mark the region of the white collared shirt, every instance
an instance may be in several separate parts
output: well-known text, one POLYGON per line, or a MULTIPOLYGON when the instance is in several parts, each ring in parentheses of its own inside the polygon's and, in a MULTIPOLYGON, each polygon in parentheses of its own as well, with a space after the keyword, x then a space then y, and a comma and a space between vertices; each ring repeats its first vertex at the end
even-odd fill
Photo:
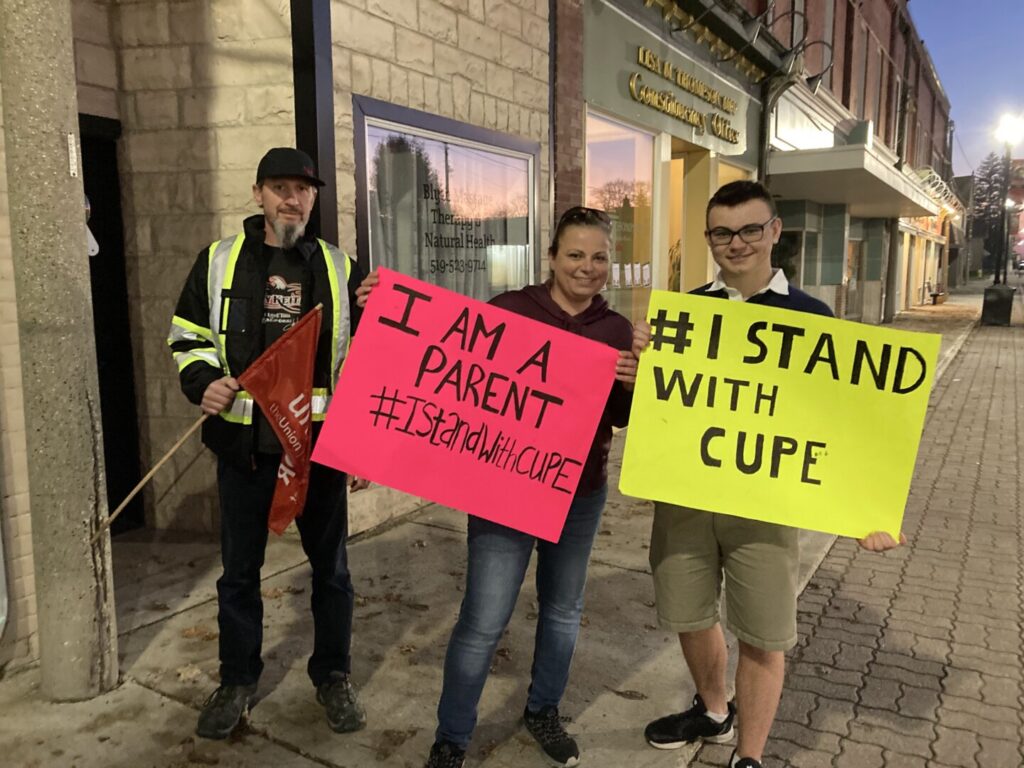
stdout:
MULTIPOLYGON (((781 295, 789 295, 789 283, 782 269, 777 268, 773 270, 773 276, 767 285, 752 295, 759 295, 771 291, 781 295)), ((740 291, 725 284, 721 278, 721 270, 716 270, 715 279, 705 291, 708 292, 725 291, 729 300, 745 301, 740 291)))

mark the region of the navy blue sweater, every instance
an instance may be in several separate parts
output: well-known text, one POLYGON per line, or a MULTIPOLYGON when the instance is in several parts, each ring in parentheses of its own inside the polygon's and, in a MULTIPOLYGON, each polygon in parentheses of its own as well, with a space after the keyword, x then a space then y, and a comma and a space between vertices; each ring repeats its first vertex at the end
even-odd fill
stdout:
MULTIPOLYGON (((793 286, 789 286, 789 295, 782 295, 770 290, 750 297, 746 302, 752 304, 758 304, 826 316, 834 318, 834 314, 828 305, 793 286)), ((729 299, 725 290, 707 291, 712 283, 708 283, 689 292, 694 295, 700 295, 729 299)))

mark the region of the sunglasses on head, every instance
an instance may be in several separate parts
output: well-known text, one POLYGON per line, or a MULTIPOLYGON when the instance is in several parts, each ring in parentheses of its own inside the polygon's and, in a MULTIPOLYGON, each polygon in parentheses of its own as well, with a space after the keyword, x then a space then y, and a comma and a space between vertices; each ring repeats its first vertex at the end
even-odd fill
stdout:
POLYGON ((576 224, 593 225, 597 224, 610 225, 611 220, 608 214, 604 211, 599 209, 583 206, 575 206, 566 210, 562 215, 557 226, 560 228, 567 225, 576 224))

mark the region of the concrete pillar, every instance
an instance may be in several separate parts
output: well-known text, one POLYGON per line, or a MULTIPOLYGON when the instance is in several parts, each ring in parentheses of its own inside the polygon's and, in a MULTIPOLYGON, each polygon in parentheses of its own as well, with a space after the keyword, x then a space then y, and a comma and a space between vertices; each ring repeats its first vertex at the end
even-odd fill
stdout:
POLYGON ((109 538, 92 547, 90 539, 106 511, 96 360, 77 124, 77 103, 70 0, 4 0, 0 5, 0 71, 2 75, 11 234, 15 278, 29 462, 29 485, 43 694, 54 700, 84 700, 114 687, 118 674, 109 538))
POLYGON ((888 219, 888 228, 889 238, 885 269, 885 275, 882 323, 889 323, 893 322, 898 309, 897 305, 899 270, 899 257, 902 238, 899 227, 899 218, 888 219))

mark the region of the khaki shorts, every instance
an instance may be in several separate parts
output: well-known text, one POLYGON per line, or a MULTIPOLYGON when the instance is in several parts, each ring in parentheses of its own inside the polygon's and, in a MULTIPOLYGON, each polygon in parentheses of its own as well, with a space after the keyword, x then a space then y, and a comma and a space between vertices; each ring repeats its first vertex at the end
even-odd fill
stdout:
POLYGON ((726 598, 726 625, 742 641, 766 651, 786 651, 797 643, 796 608, 799 555, 798 529, 656 502, 650 553, 659 623, 664 628, 677 632, 697 631, 714 626, 719 620, 719 604, 724 571, 726 598))

